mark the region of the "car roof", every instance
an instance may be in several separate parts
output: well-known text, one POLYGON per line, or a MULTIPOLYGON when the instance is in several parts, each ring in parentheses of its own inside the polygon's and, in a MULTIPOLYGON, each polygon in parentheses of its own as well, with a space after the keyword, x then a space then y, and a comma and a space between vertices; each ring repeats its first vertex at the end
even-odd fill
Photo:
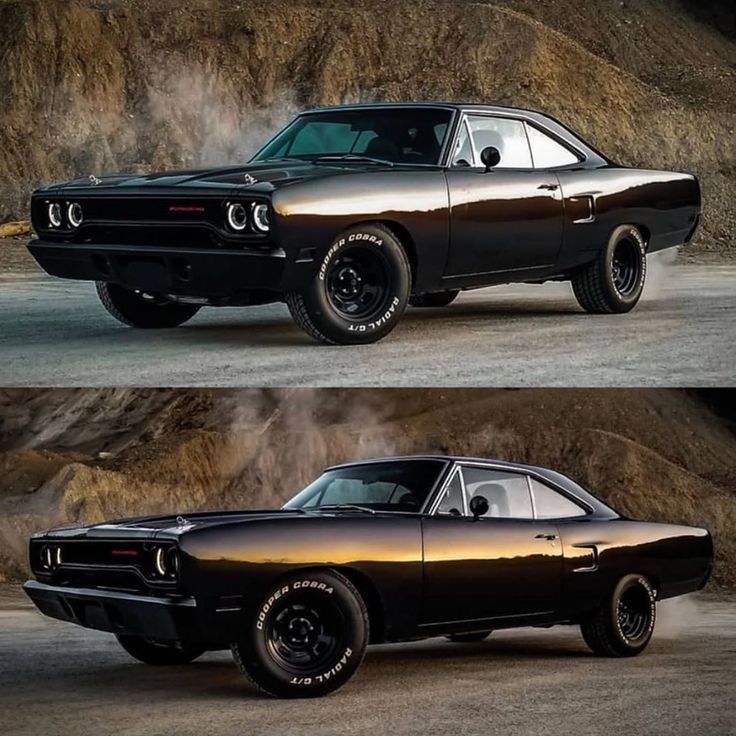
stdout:
POLYGON ((318 107, 307 110, 302 114, 331 111, 360 109, 393 108, 397 109, 406 108, 430 108, 452 110, 481 110, 491 112, 539 113, 533 110, 501 105, 493 105, 482 103, 457 102, 431 101, 419 102, 390 102, 356 103, 318 107))
POLYGON ((547 481, 552 485, 567 491, 591 506, 595 513, 610 517, 618 517, 619 513, 605 504, 583 487, 565 475, 546 467, 489 458, 484 458, 455 455, 431 454, 422 455, 392 456, 362 460, 331 466, 326 471, 363 465, 375 464, 385 462, 403 462, 427 460, 440 461, 447 463, 458 463, 490 465, 498 468, 525 472, 538 476, 547 481))

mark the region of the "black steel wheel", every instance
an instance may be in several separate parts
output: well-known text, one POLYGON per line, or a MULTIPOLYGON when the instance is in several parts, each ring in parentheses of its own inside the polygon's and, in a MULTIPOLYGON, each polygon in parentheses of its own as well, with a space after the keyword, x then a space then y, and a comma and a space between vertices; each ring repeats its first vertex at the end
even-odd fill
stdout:
POLYGON ((110 315, 122 323, 134 327, 148 329, 172 328, 181 325, 196 315, 201 307, 197 305, 179 304, 166 299, 162 296, 129 289, 116 284, 105 282, 96 282, 96 289, 101 302, 110 315))
POLYGON ((445 637, 450 641, 456 643, 471 643, 483 641, 491 635, 492 631, 486 631, 474 632, 458 634, 452 634, 445 637))
POLYGON ((599 655, 612 657, 635 656, 645 649, 652 636, 656 619, 656 596, 648 580, 641 575, 630 575, 623 578, 618 584, 609 599, 581 623, 581 629, 584 639, 593 652, 599 655))
POLYGON ((314 279, 304 291, 286 293, 286 302, 297 325, 318 341, 327 344, 362 344, 376 342, 391 332, 399 321, 407 305, 411 284, 411 272, 407 257, 399 240, 389 229, 379 224, 368 224, 350 228, 339 236, 328 249, 314 279))
POLYGON ((594 261, 573 275, 572 282, 574 293, 579 303, 587 312, 603 314, 622 313, 630 311, 638 302, 643 291, 646 275, 646 244, 638 229, 630 225, 623 225, 614 230, 606 246, 594 261))
POLYGON ((339 688, 354 674, 363 659, 369 636, 368 614, 360 594, 348 579, 334 571, 307 571, 282 580, 268 593, 244 627, 243 635, 232 644, 233 655, 240 668, 261 690, 275 697, 297 698, 322 696, 339 688))
POLYGON ((430 293, 412 296, 409 301, 410 306, 420 308, 439 308, 447 306, 456 299, 460 292, 457 290, 451 290, 449 291, 430 293))
POLYGON ((128 635, 115 635, 118 641, 124 650, 134 658, 146 664, 157 666, 170 666, 187 664, 202 655, 206 649, 196 645, 184 643, 162 643, 136 636, 128 635))

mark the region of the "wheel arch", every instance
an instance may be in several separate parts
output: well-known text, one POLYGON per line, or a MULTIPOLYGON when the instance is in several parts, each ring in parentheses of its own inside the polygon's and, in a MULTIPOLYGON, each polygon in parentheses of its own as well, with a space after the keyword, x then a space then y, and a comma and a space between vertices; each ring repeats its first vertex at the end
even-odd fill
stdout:
POLYGON ((368 576, 357 569, 347 566, 336 566, 324 568, 339 573, 348 579, 356 588, 360 594, 367 608, 370 627, 370 643, 379 643, 385 641, 385 615, 383 603, 379 592, 368 576))
POLYGON ((418 270, 418 258, 415 240, 407 227, 396 220, 384 219, 366 220, 358 221, 350 225, 350 227, 356 227, 372 225, 379 225, 389 230, 398 241, 405 253, 410 266, 412 291, 416 282, 418 270))

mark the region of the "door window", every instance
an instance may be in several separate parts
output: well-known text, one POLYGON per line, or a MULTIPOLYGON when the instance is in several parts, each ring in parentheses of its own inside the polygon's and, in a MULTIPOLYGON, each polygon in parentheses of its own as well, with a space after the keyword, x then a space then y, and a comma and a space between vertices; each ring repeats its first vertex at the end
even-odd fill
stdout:
POLYGON ((465 505, 463 499, 463 490, 461 476, 460 472, 455 472, 444 493, 436 512, 441 515, 462 516, 465 514, 465 505))
POLYGON ((483 116, 467 116, 476 161, 480 161, 480 155, 484 148, 491 146, 495 147, 500 152, 500 161, 493 169, 533 169, 532 159, 528 140, 523 122, 507 118, 483 116))
POLYGON ((586 511, 577 504, 551 488, 531 477, 530 483, 533 496, 536 514, 536 518, 541 519, 554 519, 575 517, 586 515, 586 511))
POLYGON ((539 169, 556 167, 569 166, 579 163, 579 157, 562 145, 532 125, 528 125, 527 130, 533 158, 534 167, 539 169))
POLYGON ((458 167, 472 167, 474 164, 472 145, 468 131, 467 124, 463 121, 455 146, 455 153, 453 157, 452 165, 458 167))
POLYGON ((484 516, 488 518, 533 519, 533 513, 529 489, 526 476, 514 473, 510 473, 487 468, 466 466, 462 469, 467 501, 469 502, 475 496, 481 496, 485 498, 489 507, 488 511, 484 516))

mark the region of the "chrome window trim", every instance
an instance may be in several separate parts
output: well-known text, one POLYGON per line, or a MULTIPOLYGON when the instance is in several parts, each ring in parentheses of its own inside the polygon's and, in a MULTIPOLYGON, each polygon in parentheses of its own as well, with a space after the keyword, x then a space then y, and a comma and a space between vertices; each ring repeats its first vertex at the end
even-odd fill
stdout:
MULTIPOLYGON (((558 142, 579 158, 578 165, 583 165, 589 161, 589 157, 582 149, 558 135, 547 126, 520 111, 507 114, 502 114, 474 108, 465 108, 460 112, 461 122, 467 124, 467 119, 469 115, 514 120, 523 124, 532 163, 532 168, 499 169, 499 171, 554 171, 569 168, 568 166, 543 168, 535 168, 531 146, 526 126, 531 125, 550 137, 553 141, 558 142)), ((454 150, 462 125, 458 125, 454 133, 450 151, 454 150)), ((465 168, 452 166, 452 160, 448 160, 444 167, 448 169, 465 168)), ((471 147, 475 156, 475 145, 471 135, 471 147)), ((481 168, 479 165, 472 168, 481 168)))
POLYGON ((425 514, 429 516, 439 515, 439 507, 446 493, 455 477, 459 475, 460 479, 463 510, 463 518, 467 517, 468 513, 468 503, 466 495, 466 491, 460 465, 455 462, 452 467, 445 480, 442 484, 438 492, 432 501, 429 509, 425 514))
MULTIPOLYGON (((551 523, 557 520, 572 520, 585 518, 593 514, 595 509, 573 492, 566 489, 533 470, 519 467, 510 467, 494 463, 474 460, 466 461, 459 461, 455 460, 446 480, 442 483, 439 491, 431 501, 429 508, 425 515, 432 516, 436 515, 440 500, 455 470, 465 467, 475 467, 513 474, 527 476, 527 484, 531 497, 534 518, 530 519, 519 518, 518 521, 540 521, 546 523, 551 523), (534 479, 573 502, 584 511, 584 515, 568 517, 559 517, 555 519, 538 519, 536 515, 536 509, 531 488, 530 477, 534 479)), ((464 475, 462 479, 464 498, 466 494, 464 480, 464 475)), ((469 500, 465 498, 465 504, 469 500)))

